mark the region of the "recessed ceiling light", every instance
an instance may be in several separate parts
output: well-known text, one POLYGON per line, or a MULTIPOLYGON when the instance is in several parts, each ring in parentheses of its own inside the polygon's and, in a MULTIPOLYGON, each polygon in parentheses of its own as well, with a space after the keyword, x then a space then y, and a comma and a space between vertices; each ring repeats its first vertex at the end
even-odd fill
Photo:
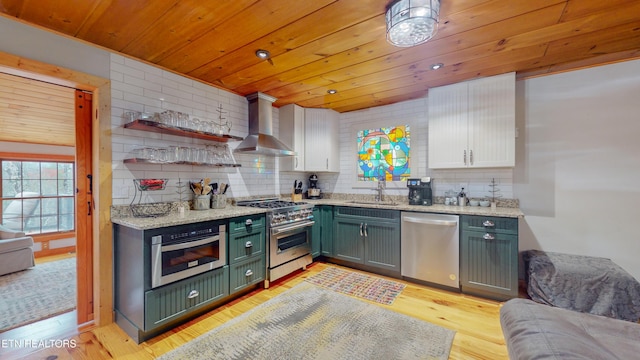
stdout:
POLYGON ((441 68, 445 65, 442 63, 435 63, 437 64, 433 64, 430 66, 431 70, 436 70, 441 68))
POLYGON ((335 89, 331 89, 327 90, 327 93, 332 94, 336 94, 337 92, 337 90, 335 89))
POLYGON ((270 58, 270 54, 269 51, 261 49, 260 49, 256 51, 255 54, 257 57, 264 60, 264 59, 268 59, 270 58))

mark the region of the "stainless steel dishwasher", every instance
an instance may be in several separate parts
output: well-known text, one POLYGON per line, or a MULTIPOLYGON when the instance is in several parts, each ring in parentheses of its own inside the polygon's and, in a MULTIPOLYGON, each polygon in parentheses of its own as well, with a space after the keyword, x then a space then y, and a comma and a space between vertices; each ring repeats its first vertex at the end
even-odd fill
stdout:
POLYGON ((401 235, 401 276, 422 281, 441 287, 451 288, 460 291, 459 278, 459 215, 448 215, 411 212, 402 212, 401 235))

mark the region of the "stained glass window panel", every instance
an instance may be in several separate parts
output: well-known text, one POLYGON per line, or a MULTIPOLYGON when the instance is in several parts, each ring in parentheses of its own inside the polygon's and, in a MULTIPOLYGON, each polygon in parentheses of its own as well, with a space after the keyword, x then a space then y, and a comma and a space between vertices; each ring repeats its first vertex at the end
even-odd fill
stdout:
POLYGON ((357 133, 358 165, 357 170, 358 181, 377 181, 383 179, 387 181, 405 181, 410 175, 410 129, 409 125, 403 125, 392 127, 384 127, 377 129, 362 130, 357 133))

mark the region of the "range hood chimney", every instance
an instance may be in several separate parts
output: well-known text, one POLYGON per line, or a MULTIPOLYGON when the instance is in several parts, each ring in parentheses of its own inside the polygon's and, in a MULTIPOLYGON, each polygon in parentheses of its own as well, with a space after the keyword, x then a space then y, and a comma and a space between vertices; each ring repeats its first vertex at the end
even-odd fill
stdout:
POLYGON ((249 103, 249 134, 236 148, 234 152, 266 155, 275 156, 292 156, 297 154, 286 145, 272 135, 272 103, 277 99, 259 92, 257 92, 246 96, 249 103))

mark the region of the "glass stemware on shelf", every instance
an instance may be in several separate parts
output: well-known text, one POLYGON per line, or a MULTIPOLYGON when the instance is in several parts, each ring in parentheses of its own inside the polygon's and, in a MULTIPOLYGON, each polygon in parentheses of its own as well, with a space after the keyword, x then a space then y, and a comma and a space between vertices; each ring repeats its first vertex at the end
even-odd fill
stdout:
POLYGON ((235 162, 228 144, 215 144, 200 148, 179 146, 157 147, 143 147, 133 149, 130 159, 125 159, 125 162, 169 163, 174 164, 210 165, 221 166, 239 166, 235 162))
POLYGON ((132 122, 136 120, 142 120, 153 121, 170 128, 175 128, 187 131, 198 132, 218 136, 225 135, 229 135, 232 127, 232 122, 227 120, 221 115, 227 113, 222 111, 222 106, 215 110, 219 112, 219 117, 218 121, 212 120, 208 120, 192 117, 188 114, 172 110, 166 110, 159 113, 151 114, 128 110, 123 113, 123 118, 128 122, 132 122))

